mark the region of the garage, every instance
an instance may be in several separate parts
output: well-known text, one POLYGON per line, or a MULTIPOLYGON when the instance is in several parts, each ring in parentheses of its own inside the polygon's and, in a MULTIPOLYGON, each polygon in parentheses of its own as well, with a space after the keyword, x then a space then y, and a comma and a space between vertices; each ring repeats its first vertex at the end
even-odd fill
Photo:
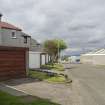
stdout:
POLYGON ((41 63, 40 60, 41 59, 40 56, 40 52, 34 52, 30 51, 29 54, 29 68, 33 69, 34 68, 40 68, 41 63))
POLYGON ((41 56, 42 60, 41 64, 44 65, 46 64, 46 54, 42 54, 41 56))
POLYGON ((47 62, 47 57, 46 53, 40 52, 29 51, 29 68, 31 69, 40 68, 42 66, 40 65, 45 65, 47 62))
POLYGON ((26 48, 10 47, 0 47, 0 80, 5 80, 9 79, 18 78, 26 77, 26 73, 27 65, 28 64, 27 61, 28 58, 27 53, 28 49, 26 48))

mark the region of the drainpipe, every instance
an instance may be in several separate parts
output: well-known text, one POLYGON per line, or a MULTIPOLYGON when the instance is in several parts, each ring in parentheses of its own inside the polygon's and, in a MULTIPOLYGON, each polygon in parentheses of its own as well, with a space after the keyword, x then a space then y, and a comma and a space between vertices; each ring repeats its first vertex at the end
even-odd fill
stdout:
POLYGON ((0 12, 0 21, 1 23, 2 16, 3 16, 0 12))

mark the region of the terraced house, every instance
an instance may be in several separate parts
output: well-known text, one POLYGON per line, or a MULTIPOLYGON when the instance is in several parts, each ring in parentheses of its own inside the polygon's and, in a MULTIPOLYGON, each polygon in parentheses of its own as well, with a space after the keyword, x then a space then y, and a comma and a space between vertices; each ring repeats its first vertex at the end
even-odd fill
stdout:
POLYGON ((26 76, 26 72, 28 68, 28 50, 30 43, 29 45, 30 41, 30 36, 29 36, 22 32, 23 31, 19 28, 6 22, 4 22, 1 20, 2 18, 2 14, 0 14, 0 76, 0 80, 10 79, 13 78, 17 78, 24 77, 26 76))
MULTIPOLYGON (((29 65, 31 62, 31 66, 33 65, 37 65, 32 67, 36 68, 41 66, 43 53, 45 57, 45 59, 43 60, 46 60, 46 53, 43 52, 40 44, 38 44, 36 40, 32 39, 31 36, 23 32, 22 29, 19 28, 13 25, 6 22, 4 22, 1 20, 2 18, 2 14, 0 14, 0 76, 0 80, 3 80, 11 78, 16 78, 25 77, 28 69, 29 69, 29 65), (32 55, 33 51, 35 53, 32 55), (40 59, 38 58, 39 56, 40 58, 40 59), (30 53, 31 53, 31 55, 29 54, 30 53), (36 54, 37 52, 37 55, 35 55, 36 54), (38 63, 40 64, 37 64, 38 63), (40 66, 37 66, 38 65, 40 66)), ((44 61, 44 62, 45 65, 46 61, 44 61)))

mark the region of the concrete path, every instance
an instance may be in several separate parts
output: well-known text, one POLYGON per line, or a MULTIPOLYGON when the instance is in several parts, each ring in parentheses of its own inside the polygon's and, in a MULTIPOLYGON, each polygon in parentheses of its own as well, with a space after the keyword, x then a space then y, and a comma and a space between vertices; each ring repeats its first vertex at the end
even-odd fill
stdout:
POLYGON ((11 88, 11 86, 9 86, 3 83, 0 83, 0 90, 8 93, 15 96, 27 96, 27 94, 21 91, 11 88))
POLYGON ((79 86, 78 90, 81 98, 81 104, 77 104, 80 105, 105 105, 105 66, 97 66, 82 64, 76 64, 78 65, 74 64, 74 65, 67 64, 66 67, 69 68, 68 71, 68 75, 71 77, 72 74, 72 77, 79 81, 79 86))
POLYGON ((32 80, 28 79, 17 79, 9 81, 2 83, 5 84, 12 88, 23 92, 30 95, 37 96, 42 98, 49 99, 54 102, 60 103, 62 105, 72 105, 72 92, 71 85, 59 84, 53 84, 45 82, 34 81, 32 78, 32 80))

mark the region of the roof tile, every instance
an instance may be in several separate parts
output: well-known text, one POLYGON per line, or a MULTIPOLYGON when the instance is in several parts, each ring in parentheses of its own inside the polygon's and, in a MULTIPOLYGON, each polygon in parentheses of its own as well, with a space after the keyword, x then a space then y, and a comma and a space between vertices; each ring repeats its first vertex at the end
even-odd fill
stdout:
POLYGON ((9 29, 17 30, 18 31, 23 31, 21 29, 15 26, 5 22, 0 22, 0 28, 9 29))

